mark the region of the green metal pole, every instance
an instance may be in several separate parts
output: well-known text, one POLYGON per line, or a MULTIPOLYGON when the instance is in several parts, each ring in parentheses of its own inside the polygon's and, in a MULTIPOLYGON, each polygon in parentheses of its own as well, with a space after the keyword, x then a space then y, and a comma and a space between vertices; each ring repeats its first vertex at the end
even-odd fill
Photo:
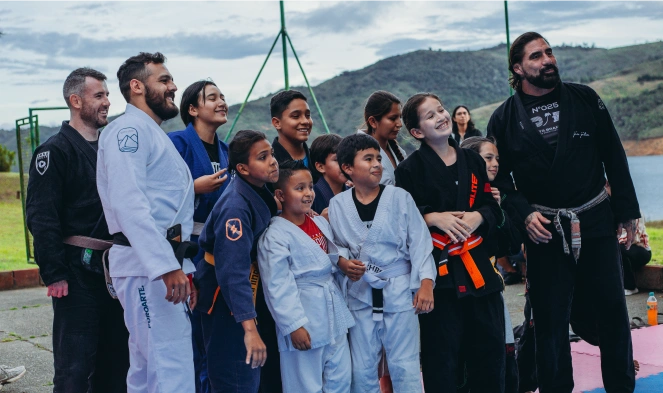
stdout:
POLYGON ((285 85, 285 90, 289 90, 289 77, 288 73, 287 52, 286 39, 287 35, 285 25, 284 4, 283 0, 281 0, 280 3, 281 25, 281 32, 280 32, 282 40, 283 56, 284 69, 285 85))
MULTIPOLYGON (((508 2, 505 0, 504 3, 505 20, 506 30, 506 37, 507 43, 506 47, 507 55, 507 65, 509 61, 510 51, 510 44, 511 46, 510 39, 509 27, 508 10, 508 2)), ((513 96, 514 92, 511 86, 509 86, 509 90, 510 96, 513 96)))
POLYGON ((326 132, 328 134, 330 133, 329 129, 324 117, 323 113, 321 109, 311 86, 307 78, 302 65, 297 55, 293 45, 289 36, 285 33, 287 39, 289 43, 294 56, 297 62, 305 80, 310 93, 319 114, 326 132))
MULTIPOLYGON (((20 182, 20 189, 24 226, 24 235, 26 251, 26 260, 30 261, 30 249, 29 234, 27 226, 26 212, 25 199, 25 187, 24 183, 23 162, 21 143, 20 126, 19 121, 23 120, 23 122, 29 119, 19 119, 15 121, 16 127, 17 149, 19 170, 20 182)), ((31 117, 30 117, 29 121, 32 125, 31 117)))
POLYGON ((33 120, 33 108, 29 108, 29 118, 28 116, 29 122, 30 130, 30 134, 31 150, 33 154, 36 149, 36 145, 37 146, 35 143, 34 132, 35 126, 33 120))
POLYGON ((35 120, 33 123, 33 112, 39 111, 62 110, 70 109, 67 107, 38 107, 36 108, 29 108, 29 118, 31 143, 32 153, 34 153, 36 147, 40 145, 40 133, 37 114, 35 116, 35 120))
POLYGON ((246 97, 239 110, 237 115, 233 121, 230 129, 224 138, 224 142, 228 143, 228 140, 234 129, 237 122, 241 115, 260 76, 269 58, 272 53, 279 38, 282 34, 282 32, 279 32, 276 37, 254 81, 246 97))

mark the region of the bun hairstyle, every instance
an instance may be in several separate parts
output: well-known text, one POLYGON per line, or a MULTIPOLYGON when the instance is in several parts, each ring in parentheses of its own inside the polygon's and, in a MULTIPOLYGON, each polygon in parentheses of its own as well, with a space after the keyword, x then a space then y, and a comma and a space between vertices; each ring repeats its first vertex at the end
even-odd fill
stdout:
MULTIPOLYGON (((400 99, 390 92, 379 90, 370 95, 366 102, 364 109, 364 118, 367 134, 373 136, 375 131, 371 126, 369 122, 369 118, 372 117, 379 122, 383 116, 387 115, 391 111, 393 104, 401 104, 400 99)), ((394 140, 389 140, 388 143, 397 158, 399 162, 405 160, 396 141, 394 140)))
POLYGON ((248 164, 248 160, 251 147, 257 142, 267 139, 265 134, 261 132, 252 130, 239 130, 229 145, 229 172, 236 172, 236 168, 238 164, 248 164))

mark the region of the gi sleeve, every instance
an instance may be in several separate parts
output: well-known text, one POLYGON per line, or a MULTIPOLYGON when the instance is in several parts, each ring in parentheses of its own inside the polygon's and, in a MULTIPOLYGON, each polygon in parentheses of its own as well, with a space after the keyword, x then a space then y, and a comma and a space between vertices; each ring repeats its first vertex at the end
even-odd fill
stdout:
POLYGON ((215 239, 213 250, 216 278, 222 294, 237 323, 257 317, 253 300, 253 291, 249 280, 252 261, 251 254, 255 235, 251 226, 251 215, 246 207, 232 208, 225 208, 221 210, 219 216, 215 217, 214 225, 215 239))
POLYGON ((505 218, 499 204, 497 202, 493 197, 490 187, 491 186, 485 170, 485 161, 477 153, 471 156, 475 161, 476 166, 481 169, 478 174, 479 179, 478 192, 481 193, 481 206, 476 211, 480 213, 485 222, 481 225, 480 230, 484 233, 495 231, 504 224, 505 218))
POLYGON ((625 152, 611 117, 605 105, 597 93, 592 90, 594 101, 593 106, 594 117, 597 123, 597 136, 599 153, 608 179, 610 183, 612 192, 611 199, 611 206, 615 216, 616 223, 622 223, 633 219, 640 218, 640 211, 625 152))
POLYGON ((496 140, 497 146, 500 153, 500 167, 497 175, 494 181, 492 182, 494 186, 498 188, 502 194, 508 194, 513 207, 524 220, 532 213, 536 211, 529 203, 523 194, 516 189, 512 176, 513 164, 509 155, 507 149, 502 149, 506 126, 498 114, 499 108, 493 114, 490 119, 487 128, 487 136, 492 137, 496 140))
POLYGON ((408 250, 412 267, 410 279, 410 289, 414 291, 420 288, 422 279, 430 279, 435 282, 437 275, 434 258, 432 254, 433 248, 433 244, 431 236, 427 226, 414 201, 409 193, 405 192, 397 197, 405 196, 405 204, 404 208, 407 228, 407 242, 408 250))
POLYGON ((266 303, 274 319, 280 333, 287 335, 295 331, 309 322, 299 296, 299 290, 296 284, 294 275, 290 267, 290 260, 292 256, 288 242, 289 236, 280 234, 268 229, 260 239, 258 245, 258 260, 266 303))
POLYGON ((165 232, 159 229, 151 213, 152 207, 146 194, 147 184, 147 166, 151 164, 152 131, 146 126, 138 126, 120 128, 121 126, 103 132, 112 132, 104 139, 109 142, 103 146, 103 154, 98 155, 103 158, 97 165, 103 165, 107 174, 107 187, 109 206, 121 231, 129 241, 138 259, 138 263, 142 264, 148 275, 148 280, 155 280, 167 273, 181 268, 175 257, 171 246, 165 238, 165 232), (136 138, 135 148, 122 148, 113 142, 127 139, 136 138))
POLYGON ((330 202, 328 212, 329 222, 334 239, 334 243, 337 247, 339 257, 342 257, 346 259, 350 259, 350 246, 347 242, 342 233, 343 223, 341 220, 345 220, 342 210, 341 205, 338 200, 333 198, 330 202))
POLYGON ((60 219, 63 212, 63 194, 66 176, 68 172, 66 155, 53 144, 46 146, 42 145, 35 150, 30 166, 26 202, 26 222, 34 240, 35 259, 39 267, 41 277, 46 286, 62 280, 71 280, 73 276, 65 259, 65 248, 62 242, 63 236, 60 219))

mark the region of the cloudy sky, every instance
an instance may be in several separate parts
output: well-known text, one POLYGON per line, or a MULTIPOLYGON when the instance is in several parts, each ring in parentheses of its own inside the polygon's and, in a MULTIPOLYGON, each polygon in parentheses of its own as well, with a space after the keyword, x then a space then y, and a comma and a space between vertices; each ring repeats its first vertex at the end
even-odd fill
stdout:
MULTIPOLYGON (((70 71, 81 66, 90 66, 106 73, 111 94, 111 114, 123 112, 125 103, 119 92, 115 72, 124 59, 141 51, 162 51, 168 58, 168 66, 181 92, 193 81, 209 77, 219 85, 231 104, 243 101, 280 27, 278 1, 144 2, 0 2, 0 29, 4 34, 0 39, 0 128, 12 127, 16 118, 27 116, 29 107, 65 105, 61 94, 62 83, 70 71)), ((505 42, 503 1, 463 2, 432 1, 422 2, 375 2, 371 1, 321 2, 285 1, 287 29, 311 83, 315 85, 344 71, 360 69, 383 58, 419 49, 468 50, 490 47, 505 42)), ((511 39, 526 31, 536 30, 548 38, 553 45, 585 43, 607 48, 663 40, 663 2, 627 2, 509 1, 511 39)), ((282 56, 276 49, 251 97, 258 98, 283 87, 282 56)), ((56 124, 69 114, 65 111, 40 114, 40 124, 56 124)), ((289 60, 291 84, 305 83, 291 54, 289 60)))

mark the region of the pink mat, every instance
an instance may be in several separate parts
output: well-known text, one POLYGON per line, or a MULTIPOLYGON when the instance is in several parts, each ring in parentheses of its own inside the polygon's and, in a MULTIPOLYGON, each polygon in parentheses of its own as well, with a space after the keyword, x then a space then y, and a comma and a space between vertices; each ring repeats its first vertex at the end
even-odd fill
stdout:
MULTIPOLYGON (((645 378, 657 374, 663 373, 663 325, 632 330, 632 335, 634 358, 640 362, 640 371, 637 376, 637 379, 645 378)), ((599 348, 591 345, 583 341, 571 344, 573 363, 575 387, 574 392, 585 392, 603 387, 601 376, 600 363, 600 355, 599 348)), ((638 390, 636 382, 636 393, 638 390)))

